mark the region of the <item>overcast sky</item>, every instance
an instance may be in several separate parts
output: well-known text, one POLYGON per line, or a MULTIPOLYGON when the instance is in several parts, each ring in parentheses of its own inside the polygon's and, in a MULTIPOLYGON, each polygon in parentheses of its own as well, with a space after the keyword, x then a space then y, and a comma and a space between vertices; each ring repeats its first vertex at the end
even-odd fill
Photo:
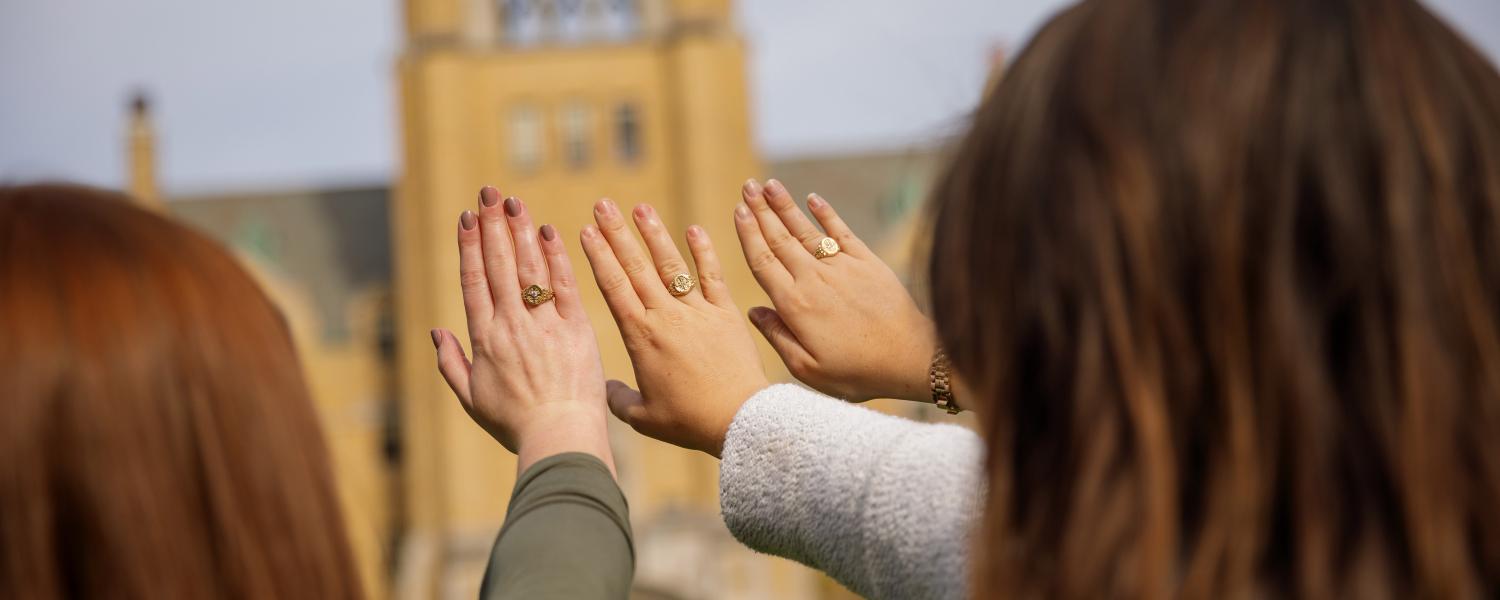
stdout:
MULTIPOLYGON (((124 108, 130 89, 149 89, 156 102, 164 183, 169 193, 388 181, 397 157, 393 65, 401 44, 399 0, 0 0, 0 181, 59 177, 118 187, 122 181, 124 108)), ((953 132, 977 96, 992 47, 1018 47, 1041 21, 1067 2, 1060 0, 741 0, 740 25, 750 43, 757 145, 770 157, 918 143, 953 132)), ((1431 4, 1493 56, 1500 56, 1500 0, 1431 0, 1431 4)))

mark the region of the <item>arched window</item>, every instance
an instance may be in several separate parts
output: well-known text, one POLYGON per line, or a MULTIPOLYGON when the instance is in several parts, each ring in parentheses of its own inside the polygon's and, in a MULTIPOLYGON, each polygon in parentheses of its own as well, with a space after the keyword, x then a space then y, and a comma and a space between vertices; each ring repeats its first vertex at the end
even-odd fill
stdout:
POLYGON ((623 163, 636 163, 642 155, 642 138, 639 110, 634 104, 627 102, 617 106, 614 116, 614 139, 617 158, 623 163))

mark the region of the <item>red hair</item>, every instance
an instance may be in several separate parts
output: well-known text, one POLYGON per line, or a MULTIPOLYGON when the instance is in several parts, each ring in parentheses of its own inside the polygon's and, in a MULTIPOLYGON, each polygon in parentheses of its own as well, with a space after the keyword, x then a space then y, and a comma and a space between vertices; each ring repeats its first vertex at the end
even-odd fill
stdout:
POLYGON ((334 490, 327 454, 286 324, 274 306, 230 254, 213 241, 163 217, 134 207, 120 194, 70 186, 50 185, 0 189, 0 507, 0 588, 19 597, 358 597, 360 591, 334 490))

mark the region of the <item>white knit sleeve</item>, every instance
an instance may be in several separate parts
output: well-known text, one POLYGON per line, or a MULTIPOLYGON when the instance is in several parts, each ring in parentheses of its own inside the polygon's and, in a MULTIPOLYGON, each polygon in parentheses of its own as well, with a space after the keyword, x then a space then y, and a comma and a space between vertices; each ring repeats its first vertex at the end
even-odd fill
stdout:
POLYGON ((870 599, 964 598, 966 589, 969 536, 981 505, 983 482, 981 476, 982 442, 973 432, 957 426, 919 423, 854 406, 793 384, 770 386, 749 399, 734 418, 723 448, 720 479, 720 504, 726 524, 737 540, 758 551, 788 558, 823 571, 852 590, 870 599))

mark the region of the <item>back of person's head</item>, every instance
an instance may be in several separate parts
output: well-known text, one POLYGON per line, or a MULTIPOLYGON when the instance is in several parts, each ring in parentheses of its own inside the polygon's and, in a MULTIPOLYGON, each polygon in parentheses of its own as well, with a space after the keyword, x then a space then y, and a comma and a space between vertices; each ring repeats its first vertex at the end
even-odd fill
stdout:
POLYGON ((0 583, 1 595, 29 598, 82 597, 218 598, 352 597, 360 595, 318 426, 284 320, 244 270, 219 245, 167 219, 134 207, 117 194, 66 185, 0 188, 0 583))
POLYGON ((938 209, 930 278, 941 338, 982 412, 991 487, 974 570, 979 597, 1494 597, 1500 590, 1500 79, 1478 52, 1414 0, 1102 0, 1081 3, 1052 20, 1015 61, 983 106, 936 194, 938 209))

